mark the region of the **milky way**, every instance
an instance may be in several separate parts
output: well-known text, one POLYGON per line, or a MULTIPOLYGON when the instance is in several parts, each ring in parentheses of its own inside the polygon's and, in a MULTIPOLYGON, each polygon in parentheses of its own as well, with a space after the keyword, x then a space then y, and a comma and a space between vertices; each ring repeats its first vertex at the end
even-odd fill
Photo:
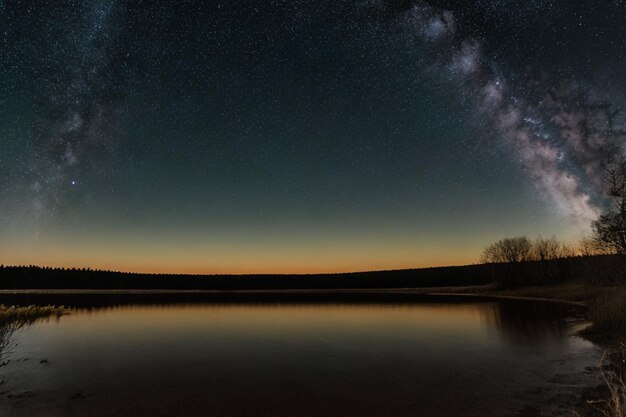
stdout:
POLYGON ((457 32, 454 14, 450 11, 440 10, 418 2, 405 16, 407 23, 414 26, 415 34, 420 41, 426 43, 434 57, 439 60, 444 70, 451 73, 461 88, 477 92, 474 98, 478 116, 488 119, 492 126, 517 154, 520 162, 531 178, 561 212, 568 214, 582 225, 589 225, 601 212, 600 196, 604 190, 603 177, 606 167, 611 164, 622 164, 626 155, 626 124, 621 111, 610 103, 595 101, 584 88, 567 85, 540 85, 546 89, 532 92, 542 99, 535 103, 529 103, 508 88, 506 76, 493 69, 496 65, 483 55, 481 41, 457 32), (582 176, 575 170, 576 163, 584 168, 582 176))
MULTIPOLYGON (((44 21, 46 43, 38 46, 31 58, 31 69, 36 75, 36 89, 33 94, 37 104, 37 116, 30 127, 28 137, 22 138, 25 146, 32 146, 28 160, 23 161, 25 175, 13 184, 6 184, 7 200, 12 200, 5 209, 14 211, 9 220, 15 227, 23 228, 27 222, 33 226, 62 214, 70 200, 78 195, 86 175, 106 175, 107 167, 99 166, 100 161, 107 156, 115 142, 115 125, 120 116, 123 93, 122 85, 125 66, 118 39, 123 23, 123 11, 115 1, 85 1, 71 8, 64 7, 52 8, 44 21)), ((35 14, 36 6, 32 5, 24 11, 28 15, 35 14)), ((89 189, 82 189, 83 193, 88 194, 89 189)))

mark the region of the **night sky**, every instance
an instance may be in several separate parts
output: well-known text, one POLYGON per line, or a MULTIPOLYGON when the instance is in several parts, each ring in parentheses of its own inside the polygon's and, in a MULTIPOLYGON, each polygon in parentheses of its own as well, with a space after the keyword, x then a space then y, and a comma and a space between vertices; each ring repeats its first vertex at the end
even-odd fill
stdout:
POLYGON ((0 0, 0 263, 87 267, 150 272, 319 272, 400 268, 475 262, 483 246, 500 237, 522 235, 578 240, 608 203, 602 196, 602 173, 608 155, 618 161, 626 155, 626 86, 626 0, 319 1, 232 1, 0 0))

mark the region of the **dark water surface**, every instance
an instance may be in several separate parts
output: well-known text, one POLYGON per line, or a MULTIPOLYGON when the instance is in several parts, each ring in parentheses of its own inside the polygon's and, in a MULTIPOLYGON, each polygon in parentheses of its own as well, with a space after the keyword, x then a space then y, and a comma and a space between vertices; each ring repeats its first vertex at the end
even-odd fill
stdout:
POLYGON ((567 320, 577 313, 571 306, 536 302, 506 301, 430 301, 398 304, 386 302, 335 303, 329 302, 221 302, 182 304, 122 304, 76 309, 71 315, 45 321, 17 331, 13 339, 16 344, 4 358, 10 362, 0 369, 0 415, 17 416, 276 416, 514 416, 539 410, 546 415, 565 410, 577 391, 592 378, 589 367, 595 367, 600 353, 594 345, 572 334, 572 325, 567 320))

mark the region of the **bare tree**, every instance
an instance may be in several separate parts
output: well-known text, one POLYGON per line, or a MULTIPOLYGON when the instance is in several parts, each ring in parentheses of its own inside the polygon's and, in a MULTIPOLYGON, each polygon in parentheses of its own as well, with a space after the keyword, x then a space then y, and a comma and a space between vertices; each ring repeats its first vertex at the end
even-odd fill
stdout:
POLYGON ((531 256, 532 260, 542 261, 547 260, 556 259, 562 257, 563 248, 561 244, 554 236, 548 239, 545 239, 540 236, 532 242, 531 252, 531 256))
POLYGON ((576 256, 577 255, 577 251, 575 246, 571 244, 561 243, 560 246, 558 258, 572 258, 576 256))
POLYGON ((606 244, 600 241, 594 236, 582 238, 578 243, 576 252, 581 256, 585 257, 590 256, 606 255, 610 255, 615 254, 615 249, 606 244))
POLYGON ((598 243, 606 245, 613 249, 614 252, 620 254, 626 254, 626 163, 616 166, 612 166, 606 169, 605 182, 608 190, 607 194, 612 200, 612 208, 606 213, 601 215, 592 225, 595 239, 598 243))
POLYGON ((498 241, 486 247, 481 256, 481 261, 485 263, 513 263, 527 261, 531 259, 531 242, 527 237, 523 236, 522 237, 506 238, 498 241))

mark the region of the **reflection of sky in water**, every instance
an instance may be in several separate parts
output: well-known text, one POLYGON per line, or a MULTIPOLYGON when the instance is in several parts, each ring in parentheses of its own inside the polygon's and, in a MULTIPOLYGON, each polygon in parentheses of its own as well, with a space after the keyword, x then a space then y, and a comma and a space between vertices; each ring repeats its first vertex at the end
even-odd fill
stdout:
POLYGON ((595 351, 591 345, 568 336, 559 319, 563 312, 513 304, 479 303, 473 304, 370 305, 243 305, 127 306, 96 310, 81 310, 58 321, 37 324, 18 333, 19 349, 12 354, 14 360, 7 370, 8 389, 14 392, 30 391, 37 394, 27 402, 9 401, 8 408, 17 416, 34 414, 43 410, 50 416, 73 414, 94 416, 105 415, 278 415, 291 416, 348 415, 501 416, 521 401, 519 393, 545 382, 552 375, 595 364, 595 351), (575 357, 574 363, 559 362, 564 357, 575 357), (524 307, 530 314, 522 320, 524 307), (21 358, 30 358, 25 362, 14 361, 21 358))

